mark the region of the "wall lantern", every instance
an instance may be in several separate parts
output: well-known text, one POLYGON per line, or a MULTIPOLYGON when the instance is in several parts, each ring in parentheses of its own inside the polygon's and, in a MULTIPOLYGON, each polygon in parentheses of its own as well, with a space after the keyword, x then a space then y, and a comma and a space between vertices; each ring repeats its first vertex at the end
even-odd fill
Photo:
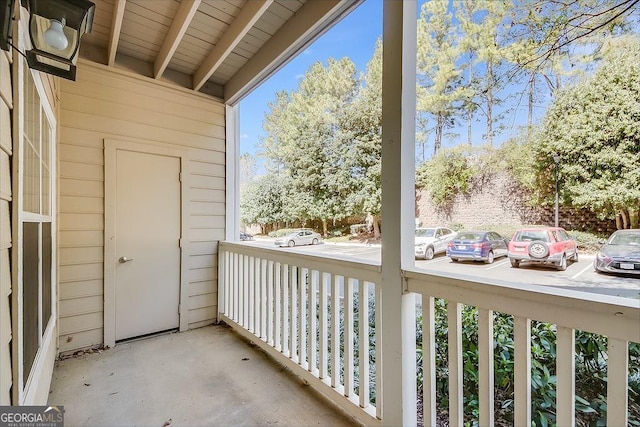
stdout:
POLYGON ((32 49, 26 52, 27 61, 30 68, 71 80, 75 80, 76 70, 75 64, 79 53, 80 38, 87 32, 91 31, 95 6, 91 1, 85 0, 22 0, 24 6, 28 8, 30 14, 29 23, 29 33, 32 45, 32 49))
MULTIPOLYGON (((29 33, 32 49, 27 51, 25 56, 30 68, 71 80, 75 80, 76 72, 76 63, 79 51, 80 37, 91 30, 95 5, 89 0, 21 0, 23 6, 29 10, 29 33)), ((7 50, 9 45, 14 46, 8 41, 11 37, 13 16, 14 0, 0 0, 0 48, 7 50)))
POLYGON ((2 0, 0 3, 0 48, 6 51, 10 50, 9 49, 9 44, 8 40, 11 35, 11 27, 13 16, 14 0, 2 0))

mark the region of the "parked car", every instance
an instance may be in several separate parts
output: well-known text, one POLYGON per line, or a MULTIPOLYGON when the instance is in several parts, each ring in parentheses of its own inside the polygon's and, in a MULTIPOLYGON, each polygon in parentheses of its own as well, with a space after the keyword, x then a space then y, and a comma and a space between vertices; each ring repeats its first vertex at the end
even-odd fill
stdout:
POLYGON ((248 233, 242 232, 240 232, 240 240, 243 241, 248 241, 253 240, 253 235, 248 233))
POLYGON ((446 253, 454 263, 463 260, 483 261, 489 264, 493 263, 496 258, 508 255, 508 249, 507 245, 508 239, 493 231, 464 231, 458 233, 456 237, 448 243, 446 253))
POLYGON ((568 260, 574 262, 578 262, 578 251, 576 241, 570 237, 564 229, 559 227, 545 227, 541 228, 530 228, 517 230, 514 234, 508 245, 508 254, 512 267, 518 268, 521 262, 528 262, 554 265, 557 269, 562 271, 566 270, 568 260))
POLYGON ((432 259, 435 254, 446 252, 447 245, 452 239, 456 237, 457 233, 451 229, 443 227, 435 227, 431 228, 415 228, 415 258, 421 258, 427 260, 432 259))
POLYGON ((299 245, 316 245, 322 241, 320 234, 311 230, 307 229, 303 229, 294 231, 282 237, 275 240, 275 246, 284 246, 293 247, 299 245))
POLYGON ((613 233, 603 245, 597 254, 594 263, 594 268, 597 272, 640 275, 640 229, 630 229, 626 230, 619 230, 613 233))

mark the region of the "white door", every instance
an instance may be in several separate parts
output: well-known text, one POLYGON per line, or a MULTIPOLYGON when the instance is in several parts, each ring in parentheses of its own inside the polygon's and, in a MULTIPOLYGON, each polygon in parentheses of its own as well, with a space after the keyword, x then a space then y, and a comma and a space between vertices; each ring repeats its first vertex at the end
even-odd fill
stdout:
POLYGON ((179 327, 180 269, 180 249, 179 245, 181 216, 180 158, 156 154, 116 150, 115 245, 115 339, 120 340, 179 327))

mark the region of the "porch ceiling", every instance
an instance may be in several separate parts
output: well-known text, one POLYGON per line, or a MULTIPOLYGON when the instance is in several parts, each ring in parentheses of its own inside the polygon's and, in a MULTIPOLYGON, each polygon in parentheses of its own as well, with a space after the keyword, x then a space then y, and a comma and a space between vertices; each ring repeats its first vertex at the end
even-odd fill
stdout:
POLYGON ((343 0, 93 0, 96 6, 92 32, 85 34, 81 42, 80 57, 112 67, 124 69, 152 78, 167 81, 182 87, 219 97, 230 103, 237 101, 252 89, 262 80, 270 75, 362 1, 343 0))

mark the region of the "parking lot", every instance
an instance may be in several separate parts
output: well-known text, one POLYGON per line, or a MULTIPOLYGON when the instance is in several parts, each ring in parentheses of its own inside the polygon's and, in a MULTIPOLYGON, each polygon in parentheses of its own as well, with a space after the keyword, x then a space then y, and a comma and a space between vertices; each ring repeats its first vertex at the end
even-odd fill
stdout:
MULTIPOLYGON (((511 268, 508 258, 499 258, 492 264, 486 264, 478 262, 462 262, 454 263, 446 256, 442 254, 429 261, 416 260, 416 267, 435 274, 442 273, 453 273, 466 275, 481 281, 489 281, 496 280, 514 283, 523 283, 631 298, 640 298, 640 277, 625 277, 599 274, 594 272, 592 267, 594 255, 580 254, 578 263, 569 263, 567 271, 557 271, 552 267, 522 263, 520 268, 511 268)), ((285 251, 293 251, 310 254, 317 254, 380 262, 381 250, 379 245, 370 245, 346 243, 339 244, 331 243, 325 243, 315 246, 302 246, 291 248, 276 248, 285 251)), ((271 248, 275 248, 273 240, 258 240, 246 243, 271 248)))

